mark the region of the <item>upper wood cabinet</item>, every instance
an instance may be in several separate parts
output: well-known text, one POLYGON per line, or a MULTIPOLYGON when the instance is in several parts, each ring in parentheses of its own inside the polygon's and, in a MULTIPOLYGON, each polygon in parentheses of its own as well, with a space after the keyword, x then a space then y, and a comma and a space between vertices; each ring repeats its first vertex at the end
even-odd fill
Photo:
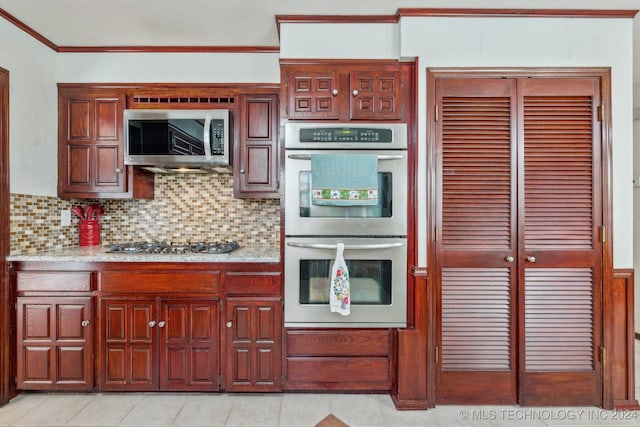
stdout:
POLYGON ((265 94, 240 95, 239 130, 238 145, 235 152, 234 169, 234 197, 239 198, 279 198, 278 164, 278 93, 268 93, 265 94))
POLYGON ((290 119, 361 120, 388 120, 393 121, 405 119, 403 96, 406 74, 401 64, 394 61, 353 61, 305 63, 287 61, 281 62, 282 96, 286 101, 286 106, 283 110, 283 115, 290 119))
POLYGON ((124 166, 123 112, 125 107, 125 93, 117 89, 103 89, 87 87, 69 87, 59 86, 58 125, 58 195, 62 198, 138 198, 149 199, 153 198, 153 175, 142 170, 124 166))

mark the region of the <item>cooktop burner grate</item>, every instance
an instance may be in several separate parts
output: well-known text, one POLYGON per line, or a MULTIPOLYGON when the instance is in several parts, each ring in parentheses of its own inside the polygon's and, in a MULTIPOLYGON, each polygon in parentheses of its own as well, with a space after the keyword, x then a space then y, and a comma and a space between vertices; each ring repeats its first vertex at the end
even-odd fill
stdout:
POLYGON ((224 254, 229 253, 239 248, 238 241, 233 241, 199 242, 183 244, 173 243, 175 242, 168 243, 165 241, 157 241, 149 242, 143 241, 139 242, 119 243, 110 245, 106 253, 139 254, 224 254))

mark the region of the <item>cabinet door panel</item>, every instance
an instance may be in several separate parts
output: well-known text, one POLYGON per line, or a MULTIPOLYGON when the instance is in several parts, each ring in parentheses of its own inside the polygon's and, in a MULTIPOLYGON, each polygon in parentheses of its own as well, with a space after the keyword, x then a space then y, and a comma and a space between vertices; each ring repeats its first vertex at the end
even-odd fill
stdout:
POLYGON ((402 118, 401 87, 401 72, 381 72, 367 71, 365 72, 354 72, 350 73, 350 79, 351 119, 384 119, 393 120, 402 118))
POLYGON ((103 364, 101 372, 103 378, 102 385, 102 390, 157 390, 158 386, 157 363, 157 340, 155 336, 156 329, 150 322, 156 318, 156 301, 152 299, 133 300, 105 299, 102 303, 103 340, 103 364))
POLYGON ((51 304, 46 304, 42 305, 38 304, 25 304, 24 309, 24 316, 22 320, 24 327, 24 333, 22 338, 24 340, 52 341, 53 337, 51 325, 51 304))
POLYGON ((85 375, 84 368, 85 352, 85 348, 81 346, 64 346, 62 347, 58 347, 57 362, 57 371, 58 375, 57 380, 57 384, 66 383, 74 383, 83 382, 85 375))
POLYGON ((23 367, 20 371, 22 374, 18 381, 19 385, 48 384, 53 384, 52 359, 52 347, 48 346, 30 346, 23 349, 22 356, 19 360, 19 365, 22 361, 23 367))
POLYGON ((250 350, 246 348, 237 348, 233 350, 232 368, 233 372, 232 377, 234 386, 236 387, 240 385, 251 386, 251 357, 250 350))
POLYGON ((88 318, 84 305, 78 304, 59 304, 57 311, 57 341, 69 340, 80 341, 84 340, 84 328, 82 324, 83 320, 88 318))
POLYGON ((67 106, 68 110, 67 137, 67 141, 85 141, 90 140, 92 136, 91 129, 91 103, 90 99, 70 99, 67 106))
POLYGON ((156 384, 154 372, 155 365, 154 356, 154 348, 150 346, 135 345, 137 346, 131 348, 131 384, 147 384, 151 386, 156 384))
POLYGON ((117 141, 121 132, 120 130, 121 116, 121 100, 117 98, 113 99, 100 99, 100 98, 95 101, 96 130, 94 138, 98 141, 117 141))
POLYGON ((93 326, 92 299, 88 297, 20 297, 18 301, 18 335, 17 378, 18 388, 42 390, 90 390, 93 386, 93 326))
POLYGON ((218 321, 218 305, 217 300, 164 300, 161 306, 161 319, 167 323, 161 328, 160 371, 161 388, 171 390, 216 390, 218 386, 218 342, 216 333, 218 321))
POLYGON ((68 147, 68 172, 67 185, 84 186, 88 186, 91 184, 90 167, 91 147, 87 145, 74 145, 68 147))
POLYGON ((239 167, 235 168, 235 197, 240 198, 258 197, 271 198, 279 198, 278 185, 278 158, 277 154, 278 144, 278 98, 277 94, 244 95, 241 102, 240 121, 240 143, 236 154, 239 167))
POLYGON ((247 297, 235 297, 227 299, 227 314, 231 327, 227 327, 227 360, 231 362, 227 364, 226 375, 227 379, 226 386, 228 391, 276 391, 281 389, 280 377, 281 371, 280 349, 282 324, 282 307, 280 298, 271 298, 255 299, 247 297))
POLYGON ((338 76, 337 72, 326 69, 314 71, 298 70, 289 73, 287 77, 288 87, 288 114, 290 118, 339 119, 339 99, 338 76))
POLYGON ((95 146, 96 156, 96 162, 97 166, 96 171, 96 186, 116 186, 120 184, 122 173, 118 173, 117 170, 123 170, 122 163, 120 159, 120 146, 95 146))
POLYGON ((247 163, 246 184, 249 185, 269 185, 272 177, 271 168, 265 168, 264 165, 270 165, 272 156, 273 147, 269 145, 247 145, 246 149, 247 163))

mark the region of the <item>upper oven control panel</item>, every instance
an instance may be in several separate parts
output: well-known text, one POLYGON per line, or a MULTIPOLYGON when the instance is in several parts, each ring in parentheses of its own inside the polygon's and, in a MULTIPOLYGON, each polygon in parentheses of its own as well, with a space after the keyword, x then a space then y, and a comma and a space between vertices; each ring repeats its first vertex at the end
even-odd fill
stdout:
POLYGON ((350 127, 334 128, 317 127, 319 128, 312 128, 300 129, 300 133, 299 138, 301 142, 347 142, 366 143, 370 142, 393 143, 393 133, 391 129, 379 128, 350 127))
POLYGON ((407 125, 394 123, 365 123, 361 124, 329 123, 317 123, 287 122, 285 126, 285 149, 369 149, 401 150, 407 148, 407 125))

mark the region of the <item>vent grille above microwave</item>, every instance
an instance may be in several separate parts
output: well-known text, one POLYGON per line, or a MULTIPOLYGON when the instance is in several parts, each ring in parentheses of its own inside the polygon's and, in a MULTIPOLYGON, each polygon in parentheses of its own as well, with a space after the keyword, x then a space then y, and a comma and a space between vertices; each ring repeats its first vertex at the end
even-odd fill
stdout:
POLYGON ((138 96, 134 95, 131 99, 131 105, 142 107, 142 106, 163 105, 188 105, 197 106, 201 108, 212 105, 229 105, 235 103, 235 99, 233 96, 221 97, 191 97, 169 96, 138 96))

